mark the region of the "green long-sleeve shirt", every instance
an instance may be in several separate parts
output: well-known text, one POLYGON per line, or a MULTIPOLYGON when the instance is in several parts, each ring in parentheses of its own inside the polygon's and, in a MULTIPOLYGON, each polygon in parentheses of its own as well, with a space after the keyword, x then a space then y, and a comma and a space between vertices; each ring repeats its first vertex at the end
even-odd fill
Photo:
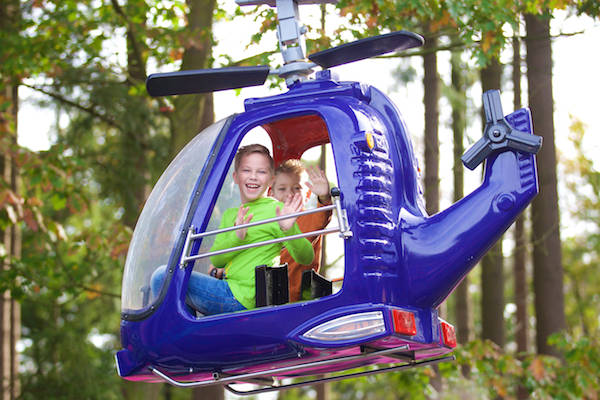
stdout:
MULTIPOLYGON (((293 259, 302 264, 310 264, 315 256, 311 243, 305 238, 301 238, 281 243, 270 244, 244 250, 226 253, 210 257, 211 263, 216 267, 225 268, 227 282, 235 298, 245 307, 249 309, 255 307, 255 267, 261 265, 272 266, 279 263, 279 256, 284 243, 293 259)), ((250 227, 244 239, 240 240, 234 231, 218 234, 210 251, 215 251, 302 233, 296 223, 287 231, 283 233, 277 221, 267 224, 250 227)), ((253 215, 251 222, 274 218, 276 214, 276 206, 282 208, 283 204, 272 198, 265 197, 245 204, 249 209, 248 213, 253 215)), ((238 212, 238 208, 230 208, 224 212, 219 229, 233 226, 238 212)))

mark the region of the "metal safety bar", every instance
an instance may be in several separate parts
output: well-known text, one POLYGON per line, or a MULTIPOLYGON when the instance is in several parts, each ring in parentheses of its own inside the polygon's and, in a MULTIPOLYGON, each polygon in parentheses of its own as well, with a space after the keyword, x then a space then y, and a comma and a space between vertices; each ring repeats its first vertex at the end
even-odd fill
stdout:
POLYGON ((339 227, 335 227, 326 229, 299 234, 287 236, 280 238, 267 240, 265 241, 238 246, 220 250, 216 251, 208 252, 200 254, 193 256, 189 256, 182 260, 183 265, 189 261, 200 259, 231 252, 238 251, 270 244, 278 243, 306 237, 318 235, 331 233, 340 231, 339 227))
POLYGON ((353 236, 350 230, 346 212, 341 206, 340 195, 340 190, 334 187, 331 191, 333 204, 291 214, 279 216, 267 219, 201 233, 194 233, 195 229, 192 225, 189 227, 183 249, 182 256, 180 263, 180 268, 184 269, 188 262, 213 256, 257 247, 302 238, 319 235, 340 232, 340 236, 347 238, 353 236), (323 212, 335 209, 338 220, 338 226, 330 228, 293 235, 234 247, 211 252, 207 252, 190 256, 191 246, 192 242, 197 239, 237 230, 270 223, 311 214, 319 212, 323 212))
POLYGON ((283 385, 274 385, 253 390, 241 391, 234 389, 230 384, 224 385, 227 390, 237 395, 251 395, 275 391, 310 385, 321 383, 331 382, 371 375, 388 372, 428 365, 433 365, 442 362, 455 360, 455 356, 447 356, 423 361, 413 362, 378 369, 345 374, 336 376, 314 379, 283 385))
MULTIPOLYGON (((307 363, 237 375, 222 374, 217 372, 213 373, 213 379, 209 380, 185 382, 178 381, 170 377, 153 366, 147 367, 151 372, 173 386, 182 387, 192 387, 209 386, 217 384, 225 385, 226 388, 233 393, 240 395, 248 395, 261 393, 324 382, 335 381, 396 370, 434 364, 445 361, 451 361, 456 358, 453 356, 448 356, 432 359, 420 361, 412 361, 400 365, 383 368, 378 369, 309 380, 285 385, 278 385, 278 381, 272 385, 267 387, 248 391, 239 391, 228 385, 238 382, 250 382, 255 383, 262 378, 269 378, 274 376, 297 371, 304 368, 321 367, 337 363, 384 356, 392 357, 399 352, 409 349, 407 345, 403 345, 395 348, 387 349, 351 356, 338 357, 333 359, 307 363)), ((302 376, 293 374, 287 378, 302 376)))
POLYGON ((281 374, 296 371, 301 368, 305 368, 320 367, 338 363, 339 362, 348 362, 368 358, 372 358, 392 354, 401 351, 408 350, 409 345, 404 345, 393 348, 390 348, 371 352, 348 356, 338 357, 326 360, 316 361, 298 364, 249 373, 234 375, 222 375, 218 372, 213 372, 213 379, 208 381, 184 382, 177 381, 157 369, 153 365, 147 368, 154 374, 162 378, 169 383, 175 386, 182 387, 187 387, 206 386, 217 383, 224 384, 247 380, 277 374, 281 374))
POLYGON ((240 225, 224 228, 202 233, 192 234, 190 238, 193 240, 202 237, 215 235, 241 229, 269 223, 287 219, 315 213, 325 211, 336 209, 336 206, 334 204, 317 208, 298 212, 297 213, 280 216, 258 221, 240 225))

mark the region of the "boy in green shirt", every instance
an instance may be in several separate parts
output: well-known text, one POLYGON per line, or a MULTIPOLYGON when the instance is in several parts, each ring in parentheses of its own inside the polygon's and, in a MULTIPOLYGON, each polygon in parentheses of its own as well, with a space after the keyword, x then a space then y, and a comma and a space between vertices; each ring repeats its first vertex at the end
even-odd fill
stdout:
MULTIPOLYGON (((188 288, 187 301, 205 315, 209 315, 255 308, 255 267, 261 265, 274 265, 278 263, 283 243, 276 243, 213 256, 209 259, 216 269, 224 268, 226 279, 220 280, 204 274, 192 272, 188 288)), ((289 198, 283 203, 269 197, 263 197, 274 179, 273 161, 267 148, 257 143, 239 149, 234 161, 233 181, 238 185, 242 204, 237 208, 230 208, 224 212, 219 229, 290 214, 301 211, 303 206, 300 194, 289 198)), ((294 216, 284 220, 218 234, 210 251, 215 251, 301 233, 294 216)), ((310 264, 314 256, 312 245, 307 239, 303 238, 284 242, 286 249, 299 264, 310 264)))

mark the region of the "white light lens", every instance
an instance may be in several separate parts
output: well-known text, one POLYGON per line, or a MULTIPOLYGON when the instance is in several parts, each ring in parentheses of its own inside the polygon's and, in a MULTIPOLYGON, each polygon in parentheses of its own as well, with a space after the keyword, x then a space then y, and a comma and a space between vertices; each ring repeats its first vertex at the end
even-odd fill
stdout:
POLYGON ((310 339, 326 341, 342 341, 370 336, 385 332, 385 325, 382 311, 375 311, 344 316, 327 322, 316 327, 306 332, 303 336, 310 339))

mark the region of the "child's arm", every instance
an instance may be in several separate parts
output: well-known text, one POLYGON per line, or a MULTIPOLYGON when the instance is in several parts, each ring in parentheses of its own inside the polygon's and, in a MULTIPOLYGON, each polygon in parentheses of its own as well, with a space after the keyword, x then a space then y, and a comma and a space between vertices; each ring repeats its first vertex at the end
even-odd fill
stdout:
MULTIPOLYGON (((309 265, 313 262, 314 256, 314 250, 312 245, 310 241, 305 238, 296 239, 284 242, 287 250, 294 260, 300 264, 305 265, 309 265)), ((302 233, 299 228, 297 224, 295 223, 292 228, 284 233, 284 235, 289 236, 298 234, 302 233)))
MULTIPOLYGON (((312 263, 314 256, 314 250, 311 243, 305 238, 301 238, 285 242, 285 245, 293 259, 300 264, 308 265, 312 263)), ((301 195, 298 193, 291 198, 287 198, 282 209, 277 205, 276 212, 277 216, 280 216, 295 213, 301 211, 303 205, 301 195)), ((299 228, 296 222, 296 217, 292 217, 278 222, 281 230, 285 236, 289 236, 302 233, 299 228)))
MULTIPOLYGON (((210 251, 217 251, 230 248, 241 245, 245 242, 238 235, 237 231, 230 231, 223 233, 217 235, 210 251)), ((233 226, 240 211, 244 207, 240 207, 237 211, 234 209, 228 209, 224 214, 218 229, 221 229, 233 226)), ((210 259, 212 264, 216 267, 223 267, 242 250, 239 250, 234 252, 228 252, 223 254, 211 256, 210 259)), ((250 213, 250 218, 253 216, 250 213)))

